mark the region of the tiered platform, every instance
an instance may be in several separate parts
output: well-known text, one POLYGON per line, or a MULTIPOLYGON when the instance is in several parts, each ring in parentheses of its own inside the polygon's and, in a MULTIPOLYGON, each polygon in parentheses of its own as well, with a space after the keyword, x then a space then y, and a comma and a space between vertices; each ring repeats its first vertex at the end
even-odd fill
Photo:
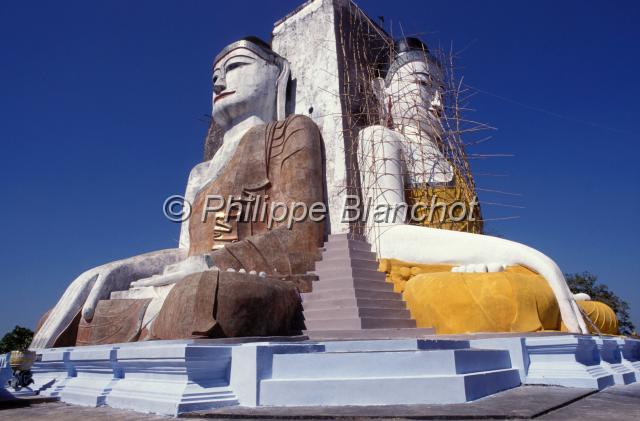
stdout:
MULTIPOLYGON (((599 389, 618 383, 623 384, 640 380, 640 341, 626 338, 555 334, 499 335, 480 334, 440 337, 370 340, 347 340, 315 341, 302 337, 280 338, 249 338, 234 340, 198 340, 164 341, 40 350, 33 370, 35 383, 30 391, 48 397, 57 397, 64 402, 88 406, 107 406, 176 416, 183 413, 235 407, 255 408, 274 407, 433 405, 470 402, 520 385, 537 384, 599 389)), ((8 369, 5 364, 1 374, 5 375, 8 369)))

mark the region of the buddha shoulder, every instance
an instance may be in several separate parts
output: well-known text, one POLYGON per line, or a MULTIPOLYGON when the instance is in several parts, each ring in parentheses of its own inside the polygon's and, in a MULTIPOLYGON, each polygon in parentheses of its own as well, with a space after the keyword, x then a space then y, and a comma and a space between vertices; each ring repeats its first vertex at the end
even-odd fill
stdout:
POLYGON ((305 115, 289 115, 286 119, 270 123, 267 130, 272 131, 272 135, 274 146, 278 143, 282 142, 283 147, 287 149, 297 149, 303 147, 309 147, 313 149, 319 148, 321 143, 321 137, 319 129, 315 122, 310 118, 305 115))
POLYGON ((358 136, 360 140, 378 140, 383 139, 390 140, 401 140, 402 135, 395 131, 384 126, 380 125, 374 125, 363 128, 359 133, 358 136))

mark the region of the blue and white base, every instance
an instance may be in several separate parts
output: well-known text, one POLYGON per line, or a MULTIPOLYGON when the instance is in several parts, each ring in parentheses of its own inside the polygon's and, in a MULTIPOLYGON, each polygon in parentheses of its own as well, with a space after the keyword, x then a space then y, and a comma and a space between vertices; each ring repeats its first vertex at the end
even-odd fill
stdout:
POLYGON ((617 383, 626 384, 640 379, 640 341, 624 338, 560 335, 547 336, 531 334, 524 336, 507 336, 467 335, 459 340, 423 339, 307 341, 240 341, 206 340, 161 341, 99 346, 39 350, 33 369, 35 383, 32 388, 44 396, 59 396, 62 401, 87 406, 108 406, 176 416, 182 413, 233 405, 252 407, 263 406, 395 405, 400 404, 439 404, 467 402, 523 384, 543 384, 600 389, 617 383))

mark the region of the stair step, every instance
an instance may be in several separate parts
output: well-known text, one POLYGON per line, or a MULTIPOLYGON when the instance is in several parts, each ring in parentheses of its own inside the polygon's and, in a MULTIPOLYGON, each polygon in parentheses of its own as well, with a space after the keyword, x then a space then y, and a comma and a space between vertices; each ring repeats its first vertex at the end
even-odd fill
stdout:
POLYGON ((360 234, 350 233, 336 233, 334 234, 329 234, 328 238, 330 242, 331 241, 350 240, 362 242, 367 242, 366 237, 360 234))
MULTIPOLYGON (((459 340, 425 339, 425 336, 432 336, 434 332, 433 329, 419 329, 397 329, 388 333, 396 333, 395 338, 387 338, 387 340, 382 340, 370 338, 366 339, 344 340, 325 340, 323 343, 325 352, 353 352, 390 351, 409 351, 458 350, 477 350, 474 348, 470 348, 469 342, 465 340, 459 340), (404 338, 400 338, 399 333, 405 333, 404 338), (414 334, 411 337, 406 335, 410 332, 414 334)), ((511 367, 510 358, 504 362, 506 368, 511 367)), ((362 332, 370 332, 375 331, 375 329, 369 329, 362 332)), ((508 356, 500 356, 500 358, 508 358, 508 356)))
POLYGON ((315 270, 315 274, 319 276, 319 282, 350 277, 375 281, 386 281, 386 274, 375 269, 367 269, 351 267, 338 267, 327 269, 324 268, 315 270))
POLYGON ((355 307, 309 310, 305 309, 304 314, 305 320, 339 319, 364 317, 381 318, 410 319, 410 312, 406 309, 395 309, 366 307, 355 307))
POLYGON ((374 352, 368 351, 322 352, 298 354, 277 354, 273 356, 272 379, 310 378, 321 379, 335 378, 402 377, 445 375, 465 374, 512 368, 508 351, 503 350, 461 349, 451 350, 395 350, 374 352), (317 369, 323 367, 321 371, 317 369))
POLYGON ((313 299, 305 300, 304 305, 304 311, 323 309, 336 309, 356 306, 365 307, 396 309, 405 309, 406 307, 405 303, 401 298, 399 293, 395 299, 356 299, 355 297, 345 298, 313 299))
POLYGON ((520 382, 518 369, 505 369, 471 374, 435 376, 387 377, 315 379, 266 379, 261 381, 260 390, 260 405, 291 406, 374 405, 431 404, 462 403, 518 386, 520 382))
POLYGON ((236 406, 240 404, 236 396, 233 397, 220 399, 205 399, 192 401, 182 402, 177 405, 178 412, 181 413, 197 411, 202 410, 208 410, 214 407, 236 406))
MULTIPOLYGON (((356 299, 368 299, 391 300, 397 300, 400 296, 400 294, 392 291, 374 290, 358 288, 336 288, 338 289, 315 290, 310 293, 302 293, 301 295, 303 303, 312 302, 318 300, 355 298, 356 299)), ((315 288, 318 284, 314 284, 315 288)))
POLYGON ((324 319, 319 319, 305 320, 306 329, 314 331, 317 330, 364 329, 389 328, 415 328, 416 326, 415 321, 410 319, 386 318, 360 317, 362 318, 346 318, 324 319))
POLYGON ((326 251, 322 253, 322 261, 329 261, 342 259, 355 258, 357 259, 375 261, 377 264, 377 258, 376 253, 370 251, 366 251, 347 249, 349 250, 334 250, 326 251))
POLYGON ((367 251, 371 251, 371 246, 367 242, 352 240, 339 239, 335 240, 331 240, 325 243, 324 246, 326 252, 338 250, 342 250, 344 251, 348 250, 367 251))
POLYGON ((363 289, 374 291, 393 291, 393 284, 384 280, 371 280, 367 279, 343 277, 344 278, 328 279, 324 279, 314 284, 314 291, 322 291, 336 289, 352 288, 363 289))
POLYGON ((324 273, 328 271, 341 270, 360 269, 364 270, 377 271, 378 265, 377 260, 354 258, 346 255, 339 258, 335 258, 327 260, 323 257, 321 261, 315 263, 315 273, 324 273))
MULTIPOLYGON (((325 345, 326 349, 334 348, 338 345, 329 341, 336 341, 343 344, 350 341, 373 341, 382 342, 379 340, 403 340, 417 338, 432 338, 435 334, 435 329, 431 328, 380 328, 376 329, 356 329, 346 330, 342 329, 336 330, 302 331, 310 340, 319 341, 324 341, 328 344, 331 343, 330 347, 325 345)), ((465 346, 460 344, 459 349, 465 346)))

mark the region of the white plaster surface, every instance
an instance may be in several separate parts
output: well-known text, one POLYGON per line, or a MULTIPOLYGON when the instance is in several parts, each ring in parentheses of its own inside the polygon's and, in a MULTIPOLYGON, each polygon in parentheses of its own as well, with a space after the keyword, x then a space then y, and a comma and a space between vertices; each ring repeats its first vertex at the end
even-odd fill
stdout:
POLYGON ((231 347, 199 345, 195 343, 147 343, 142 346, 124 346, 118 349, 116 356, 118 364, 123 373, 123 378, 114 385, 106 400, 106 404, 111 407, 173 415, 183 412, 237 404, 235 396, 229 386, 229 376, 231 360, 231 347))
MULTIPOLYGON (((260 405, 303 406, 326 405, 387 405, 467 402, 498 391, 518 386, 521 381, 517 369, 511 368, 508 351, 465 349, 401 349, 383 350, 379 349, 375 351, 364 351, 314 352, 299 354, 273 354, 270 377, 262 380, 260 384, 260 405)), ((379 346, 390 341, 380 341, 379 346)))
POLYGON ((633 383, 637 380, 635 371, 624 364, 623 363, 621 352, 621 348, 615 338, 598 337, 594 337, 600 356, 600 364, 604 370, 613 375, 615 384, 628 384, 633 383))
POLYGON ((525 339, 521 337, 498 337, 496 338, 492 338, 472 340, 470 342, 471 347, 483 349, 491 349, 508 350, 512 367, 518 369, 521 382, 524 384, 526 380, 527 370, 529 366, 529 358, 525 344, 525 339))
POLYGON ((602 389, 614 384, 614 377, 602 367, 597 345, 595 340, 589 336, 568 336, 534 337, 526 337, 525 342, 530 363, 527 372, 526 384, 535 384, 556 385, 568 387, 580 387, 598 389, 602 389))
POLYGON ((636 381, 640 381, 640 340, 634 339, 617 337, 619 338, 614 338, 620 347, 622 362, 625 366, 633 370, 636 374, 636 381))
POLYGON ((69 360, 70 348, 57 348, 48 350, 39 353, 39 360, 33 365, 32 370, 34 383, 31 388, 38 390, 40 395, 53 397, 58 396, 60 392, 66 385, 69 379, 76 374, 69 360))
MULTIPOLYGON (((548 384, 572 387, 603 388, 614 384, 614 376, 602 364, 596 337, 568 335, 540 336, 524 336, 451 339, 342 340, 319 342, 241 342, 225 343, 214 340, 155 341, 114 345, 38 350, 39 359, 32 368, 40 394, 61 397, 62 401, 93 406, 104 404, 114 407, 171 415, 201 409, 230 405, 256 406, 261 405, 363 405, 464 402, 520 384, 548 384)), ((626 338, 604 338, 620 350, 626 349, 627 358, 621 358, 621 364, 636 359, 638 341, 626 338)))
POLYGON ((121 375, 117 367, 115 357, 116 348, 111 346, 89 348, 77 347, 68 352, 68 362, 73 368, 73 376, 67 379, 66 383, 59 393, 60 398, 65 402, 79 405, 96 407, 103 405, 108 394, 121 375))
POLYGON ((347 177, 343 131, 342 110, 340 99, 340 85, 337 55, 337 46, 334 25, 334 7, 332 0, 313 0, 273 28, 272 49, 289 61, 292 79, 295 83, 295 102, 291 113, 307 115, 320 127, 324 143, 326 160, 326 179, 330 225, 330 233, 348 232, 348 224, 341 222, 342 211, 346 193, 347 177))

